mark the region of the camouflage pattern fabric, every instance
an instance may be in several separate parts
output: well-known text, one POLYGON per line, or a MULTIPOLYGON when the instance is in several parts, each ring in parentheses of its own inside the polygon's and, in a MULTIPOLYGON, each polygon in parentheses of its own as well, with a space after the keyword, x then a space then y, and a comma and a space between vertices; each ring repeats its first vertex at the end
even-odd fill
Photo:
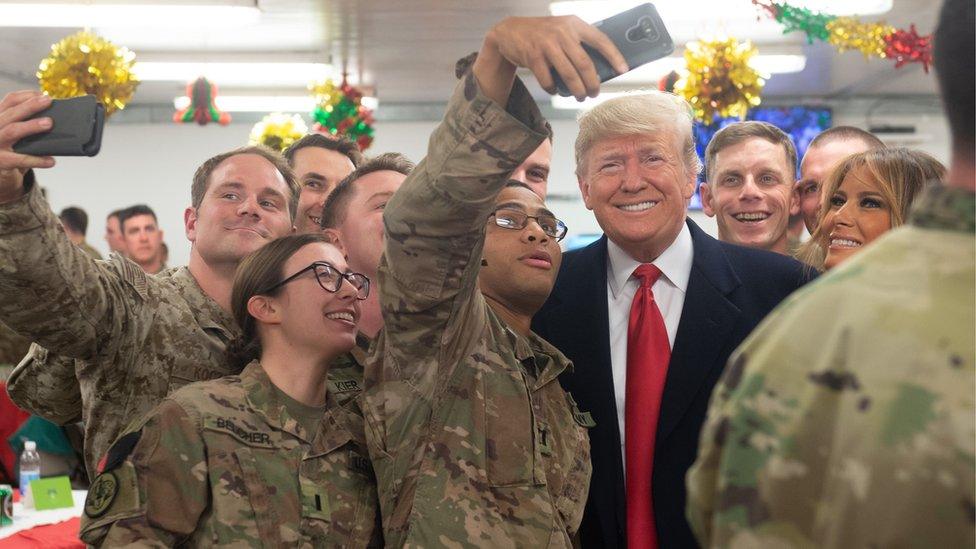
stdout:
POLYGON ((92 484, 81 525, 81 540, 98 547, 137 546, 296 547, 382 547, 374 476, 367 459, 361 414, 356 406, 339 407, 329 394, 325 415, 316 432, 308 432, 278 397, 260 363, 252 362, 241 374, 185 387, 164 400, 152 413, 122 436, 109 451, 104 472, 92 484))
POLYGON ((571 364, 559 351, 534 334, 523 338, 511 331, 489 307, 476 286, 488 216, 510 173, 546 138, 544 121, 522 83, 517 81, 506 111, 482 95, 473 76, 468 72, 452 98, 443 121, 431 136, 428 153, 385 208, 386 247, 378 275, 385 324, 367 362, 364 405, 370 454, 377 476, 386 542, 391 547, 568 547, 581 519, 591 472, 587 431, 574 420, 575 405, 556 379, 571 364))
POLYGON ((363 389, 364 367, 372 340, 360 333, 356 335, 356 346, 349 352, 342 355, 330 364, 328 376, 328 391, 340 406, 346 406, 351 402, 356 402, 355 406, 359 406, 358 401, 363 389))
POLYGON ((86 241, 82 241, 78 246, 88 255, 94 259, 103 259, 100 253, 86 241))
POLYGON ((783 302, 737 350, 712 398, 698 459, 688 476, 688 516, 699 542, 708 547, 974 547, 976 372, 974 361, 976 250, 973 192, 931 186, 917 203, 910 224, 889 232, 863 251, 783 302))
POLYGON ((36 343, 31 343, 27 353, 13 371, 8 380, 8 391, 12 401, 36 415, 53 423, 61 425, 82 421, 84 414, 80 387, 76 375, 76 361, 79 370, 84 368, 83 362, 73 358, 52 354, 36 343))
MULTIPOLYGON (((114 253, 108 261, 94 261, 68 240, 58 220, 34 184, 31 171, 24 180, 28 191, 22 199, 0 207, 0 321, 30 336, 37 342, 8 379, 8 391, 15 404, 57 424, 85 421, 85 462, 90 476, 94 476, 100 458, 129 422, 146 414, 167 395, 188 383, 213 379, 235 373, 225 358, 226 345, 240 333, 234 319, 201 290, 187 267, 173 268, 156 275, 146 275, 136 264, 114 253)), ((362 372, 368 340, 361 341, 359 349, 338 361, 331 372, 337 402, 343 405, 361 392, 362 372)))
POLYGON ((5 366, 9 367, 18 364, 26 354, 31 344, 29 339, 22 336, 0 321, 0 366, 5 366))
POLYGON ((147 275, 134 263, 114 254, 109 261, 95 261, 69 241, 56 217, 28 175, 25 196, 0 208, 0 320, 56 355, 76 359, 72 369, 64 360, 59 367, 35 372, 14 372, 9 385, 10 398, 21 407, 33 411, 41 394, 70 387, 67 375, 73 371, 78 383, 85 429, 85 464, 92 475, 98 459, 128 423, 143 416, 172 391, 194 381, 213 379, 234 373, 225 358, 226 344, 240 332, 231 316, 204 294, 185 266, 154 276, 147 275))
MULTIPOLYGON (((75 374, 76 368, 75 359, 54 354, 33 342, 22 361, 10 375, 11 387, 15 400, 38 416, 60 425, 82 421, 82 402, 79 385, 75 374)), ((371 341, 362 334, 357 334, 357 345, 350 353, 342 354, 329 368, 329 385, 339 405, 344 406, 348 401, 356 399, 362 391, 363 367, 371 341)), ((79 363, 78 368, 83 369, 84 365, 79 363)))

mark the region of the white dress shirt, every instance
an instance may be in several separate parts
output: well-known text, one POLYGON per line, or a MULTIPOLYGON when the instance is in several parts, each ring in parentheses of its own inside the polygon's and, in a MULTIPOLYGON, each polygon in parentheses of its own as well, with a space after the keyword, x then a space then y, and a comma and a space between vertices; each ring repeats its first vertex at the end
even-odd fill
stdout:
MULTIPOLYGON (((633 276, 633 272, 641 263, 628 255, 622 248, 608 239, 607 292, 612 373, 621 445, 621 456, 625 459, 625 408, 628 330, 631 305, 639 285, 638 279, 633 276)), ((671 347, 673 349, 693 262, 693 245, 688 225, 684 223, 675 241, 652 263, 663 273, 652 286, 655 301, 663 317, 671 347)))

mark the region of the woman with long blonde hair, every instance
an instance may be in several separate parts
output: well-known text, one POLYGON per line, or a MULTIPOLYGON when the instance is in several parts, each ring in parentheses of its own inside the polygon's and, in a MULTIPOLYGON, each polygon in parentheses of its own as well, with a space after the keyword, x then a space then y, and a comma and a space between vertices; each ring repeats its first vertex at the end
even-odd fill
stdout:
POLYGON ((822 195, 817 227, 809 240, 801 248, 797 255, 799 259, 821 271, 829 270, 848 258, 889 230, 903 224, 907 218, 910 207, 924 186, 934 179, 944 176, 945 168, 929 155, 904 148, 882 148, 855 154, 840 162, 827 177, 822 195))

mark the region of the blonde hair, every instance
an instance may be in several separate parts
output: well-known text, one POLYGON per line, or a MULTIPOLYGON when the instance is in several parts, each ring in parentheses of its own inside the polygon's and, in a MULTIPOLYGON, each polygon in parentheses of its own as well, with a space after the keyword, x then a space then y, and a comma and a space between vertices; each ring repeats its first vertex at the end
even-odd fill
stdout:
POLYGON ((911 206, 924 187, 930 180, 929 175, 935 171, 917 152, 904 148, 880 148, 852 155, 840 162, 826 177, 821 199, 816 228, 810 238, 798 251, 797 258, 822 272, 826 255, 828 234, 823 223, 830 209, 830 202, 833 195, 848 176, 858 177, 859 173, 865 175, 878 183, 880 193, 889 206, 891 218, 891 229, 904 224, 911 206))
POLYGON ((620 97, 608 100, 579 115, 578 119, 579 131, 575 144, 576 170, 577 176, 582 176, 585 170, 585 157, 589 150, 599 141, 611 137, 658 132, 674 132, 682 138, 681 146, 686 168, 696 175, 702 171, 702 165, 696 151, 692 130, 693 120, 693 110, 686 100, 674 94, 652 90, 645 93, 620 97))

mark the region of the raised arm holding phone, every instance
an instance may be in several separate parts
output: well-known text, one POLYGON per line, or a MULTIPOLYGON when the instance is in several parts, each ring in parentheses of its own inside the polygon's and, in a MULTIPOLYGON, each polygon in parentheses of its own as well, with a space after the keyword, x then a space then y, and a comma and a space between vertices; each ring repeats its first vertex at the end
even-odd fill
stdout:
POLYGON ((55 159, 14 153, 13 145, 24 137, 52 129, 48 117, 29 118, 49 106, 52 100, 34 91, 10 93, 0 103, 0 316, 0 320, 57 355, 79 360, 73 370, 65 360, 50 369, 43 359, 31 362, 32 371, 19 373, 10 395, 49 393, 52 387, 65 390, 59 410, 41 410, 74 419, 79 395, 85 428, 85 460, 91 477, 97 472, 97 463, 124 426, 149 410, 169 393, 185 384, 235 373, 224 357, 225 346, 239 331, 228 309, 234 271, 242 257, 273 239, 291 232, 299 188, 286 162, 278 154, 256 147, 231 151, 207 160, 194 175, 191 206, 185 211, 185 230, 191 246, 190 264, 153 276, 145 274, 136 264, 117 256, 108 261, 95 261, 70 242, 35 183, 33 168, 52 168, 55 159))
POLYGON ((567 229, 528 187, 508 180, 509 174, 547 138, 544 119, 515 72, 517 66, 530 66, 548 89, 554 89, 549 68, 554 65, 577 96, 596 95, 600 82, 580 43, 581 39, 599 49, 622 70, 625 64, 607 38, 591 27, 573 18, 507 19, 489 31, 478 59, 455 91, 441 125, 432 134, 427 154, 385 208, 386 246, 379 273, 380 300, 385 323, 367 367, 364 405, 369 449, 377 477, 387 545, 429 546, 454 544, 474 546, 570 547, 582 514, 590 473, 587 422, 556 378, 571 365, 561 353, 529 330, 530 319, 552 289, 561 255, 558 243, 567 229))

